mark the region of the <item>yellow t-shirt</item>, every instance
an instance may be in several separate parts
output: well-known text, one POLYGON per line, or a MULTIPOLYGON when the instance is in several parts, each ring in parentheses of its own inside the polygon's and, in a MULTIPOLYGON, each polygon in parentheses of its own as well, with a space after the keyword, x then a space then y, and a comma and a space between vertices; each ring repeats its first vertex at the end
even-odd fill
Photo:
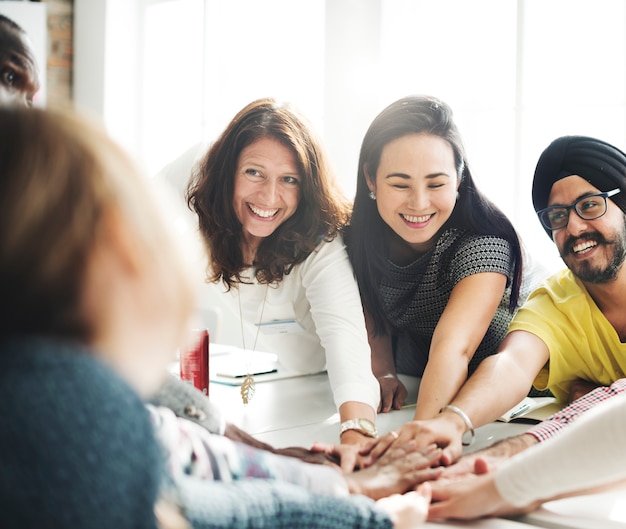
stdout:
POLYGON ((547 278, 528 298, 525 304, 520 308, 509 326, 509 332, 516 330, 528 331, 543 340, 549 349, 550 359, 534 380, 534 386, 541 390, 549 388, 559 401, 567 401, 572 380, 582 379, 606 386, 623 377, 626 370, 626 344, 620 342, 618 334, 602 313, 583 285, 569 270, 565 269, 547 278))

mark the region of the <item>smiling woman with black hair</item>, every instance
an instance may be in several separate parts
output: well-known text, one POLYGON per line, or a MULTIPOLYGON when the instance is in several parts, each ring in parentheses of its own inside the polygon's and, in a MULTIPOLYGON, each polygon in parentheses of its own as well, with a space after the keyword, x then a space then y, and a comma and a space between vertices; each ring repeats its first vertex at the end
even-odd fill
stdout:
POLYGON ((523 262, 523 249, 517 233, 505 214, 478 189, 471 173, 464 147, 450 108, 443 102, 431 96, 410 96, 392 103, 375 118, 363 139, 358 168, 357 192, 347 238, 348 250, 360 289, 369 330, 374 372, 380 382, 382 411, 400 407, 408 393, 397 377, 398 373, 421 377, 415 419, 431 418, 449 403, 467 378, 484 358, 495 353, 517 308, 538 282, 523 262))

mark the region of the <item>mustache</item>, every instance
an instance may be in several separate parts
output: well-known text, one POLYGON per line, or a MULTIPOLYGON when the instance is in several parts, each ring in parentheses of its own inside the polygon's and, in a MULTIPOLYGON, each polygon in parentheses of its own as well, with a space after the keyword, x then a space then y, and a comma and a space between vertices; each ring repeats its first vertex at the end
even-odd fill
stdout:
POLYGON ((612 241, 607 240, 601 233, 597 232, 588 232, 583 234, 576 237, 570 237, 564 241, 563 250, 563 254, 569 253, 573 251, 573 247, 580 243, 581 240, 597 242, 595 243, 599 244, 612 244, 612 241))

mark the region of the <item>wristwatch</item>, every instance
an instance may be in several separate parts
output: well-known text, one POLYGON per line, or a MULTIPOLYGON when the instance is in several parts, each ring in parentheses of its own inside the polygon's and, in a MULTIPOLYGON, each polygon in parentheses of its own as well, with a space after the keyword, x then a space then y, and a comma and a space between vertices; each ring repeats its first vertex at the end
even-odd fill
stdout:
POLYGON ((378 434, 376 427, 374 423, 368 419, 364 418, 358 418, 354 419, 351 419, 341 423, 341 434, 349 430, 354 430, 358 431, 364 435, 375 438, 378 434))

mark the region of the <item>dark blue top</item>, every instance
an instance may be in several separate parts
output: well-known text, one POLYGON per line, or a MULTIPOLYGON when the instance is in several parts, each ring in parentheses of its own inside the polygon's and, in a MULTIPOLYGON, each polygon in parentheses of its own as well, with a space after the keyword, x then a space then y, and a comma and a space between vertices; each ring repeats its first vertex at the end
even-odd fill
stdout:
POLYGON ((145 407, 136 393, 118 375, 95 359, 87 349, 44 338, 0 343, 0 528, 88 528, 92 529, 155 528, 154 507, 162 478, 161 457, 145 407))

